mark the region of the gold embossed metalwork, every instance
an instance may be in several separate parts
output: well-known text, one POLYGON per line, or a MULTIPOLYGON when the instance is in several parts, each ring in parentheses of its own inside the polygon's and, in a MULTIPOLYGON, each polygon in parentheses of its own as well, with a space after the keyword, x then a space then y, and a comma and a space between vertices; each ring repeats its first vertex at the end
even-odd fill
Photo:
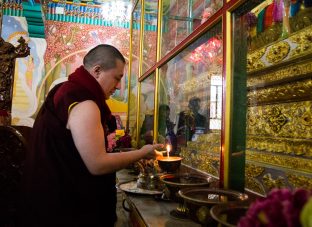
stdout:
POLYGON ((195 141, 188 141, 187 144, 187 149, 190 150, 194 150, 199 151, 204 153, 208 152, 212 153, 216 153, 219 154, 220 152, 221 147, 220 146, 221 142, 221 138, 220 133, 207 133, 209 134, 204 134, 198 135, 197 140, 195 141))
POLYGON ((312 97, 311 88, 312 90, 312 80, 310 77, 309 79, 292 83, 289 83, 275 87, 269 87, 250 91, 247 96, 248 104, 250 105, 254 105, 254 103, 258 105, 260 104, 264 104, 273 103, 278 101, 283 102, 294 100, 311 99, 312 97))
MULTIPOLYGON (((279 39, 283 31, 283 24, 281 23, 274 23, 271 27, 258 34, 252 38, 251 43, 251 48, 253 49, 260 48, 273 42, 279 39)), ((299 32, 305 28, 308 28, 312 23, 312 8, 308 6, 308 8, 301 9, 297 14, 289 18, 291 29, 293 33, 291 35, 295 34, 299 32)))
POLYGON ((246 155, 246 159, 252 161, 260 163, 264 163, 271 166, 275 168, 280 168, 293 169, 311 174, 312 172, 312 163, 310 159, 305 159, 297 157, 280 155, 276 154, 266 153, 247 150, 246 155))
POLYGON ((275 44, 274 44, 268 48, 268 51, 266 56, 266 60, 270 63, 277 63, 281 61, 285 58, 286 58, 290 50, 290 46, 287 41, 282 41, 275 44))
POLYGON ((287 155, 299 156, 301 157, 308 158, 312 158, 312 142, 311 140, 303 139, 298 139, 278 137, 260 136, 252 135, 248 135, 247 138, 246 148, 250 150, 261 150, 269 152, 277 153, 281 153, 287 155))
POLYGON ((284 40, 276 42, 272 44, 265 48, 261 48, 252 52, 247 55, 247 72, 251 73, 258 70, 263 69, 269 66, 274 66, 274 64, 284 61, 288 61, 289 62, 296 58, 312 53, 312 40, 311 36, 312 32, 312 26, 310 26, 293 34, 292 33, 290 37, 284 40), (266 58, 266 61, 262 60, 266 58))
POLYGON ((260 75, 256 76, 249 76, 247 80, 247 86, 250 87, 269 83, 283 80, 300 76, 304 76, 308 74, 312 73, 312 62, 311 61, 293 65, 289 65, 287 66, 271 72, 265 73, 261 73, 260 75))
POLYGON ((254 178, 260 176, 264 171, 264 167, 253 165, 255 164, 247 164, 245 170, 245 175, 248 177, 252 177, 254 178))
POLYGON ((312 101, 305 101, 303 102, 298 102, 282 103, 278 104, 248 107, 247 112, 247 135, 250 136, 251 135, 261 137, 261 136, 270 137, 278 137, 298 139, 298 143, 295 144, 298 150, 305 152, 301 147, 305 147, 306 143, 300 145, 300 140, 306 139, 311 140, 312 136, 312 127, 306 124, 312 112, 312 101), (271 129, 264 116, 272 110, 270 109, 278 107, 282 114, 287 117, 289 121, 283 126, 277 134, 271 129))
POLYGON ((280 176, 279 176, 274 179, 270 173, 268 173, 264 175, 262 179, 263 183, 267 190, 268 191, 269 191, 274 188, 281 188, 286 187, 286 181, 284 177, 280 176))
POLYGON ((265 170, 264 167, 263 167, 248 163, 246 163, 245 170, 245 187, 249 188, 251 190, 260 194, 265 194, 265 189, 257 178, 258 177, 262 174, 263 174, 264 170, 265 170))
POLYGON ((192 167, 198 169, 214 176, 217 177, 219 176, 219 169, 220 161, 219 154, 214 154, 209 152, 209 149, 204 150, 202 151, 190 149, 189 147, 183 147, 182 146, 180 155, 183 157, 183 163, 192 167))
POLYGON ((284 116, 279 108, 279 107, 276 106, 274 107, 267 112, 269 113, 264 113, 264 118, 274 133, 278 133, 284 125, 288 122, 288 118, 285 115, 284 116))
POLYGON ((265 196, 266 192, 263 186, 260 181, 254 178, 246 177, 245 180, 245 187, 252 191, 265 196))
POLYGON ((302 124, 306 126, 311 127, 312 125, 312 116, 310 111, 305 113, 304 113, 302 117, 302 124))
POLYGON ((291 173, 288 172, 286 175, 287 175, 288 182, 295 188, 302 188, 311 189, 312 187, 312 180, 311 176, 310 178, 306 176, 298 175, 291 173))
MULTIPOLYGON (((312 19, 312 8, 308 11, 302 10, 294 17, 289 20, 293 31, 288 38, 270 43, 263 40, 266 46, 266 51, 258 58, 251 56, 258 54, 262 49, 255 50, 247 55, 247 100, 246 159, 245 176, 245 184, 248 189, 265 195, 270 189, 278 187, 289 187, 293 188, 302 187, 312 187, 312 74, 312 19), (306 24, 305 19, 310 20, 306 24)), ((262 38, 270 33, 263 32, 262 38)), ((259 42, 256 46, 265 46, 259 42)))
POLYGON ((297 44, 296 48, 295 48, 291 51, 290 56, 291 57, 301 56, 305 54, 310 53, 312 52, 312 26, 309 27, 301 32, 291 37, 290 36, 290 41, 297 44))
POLYGON ((210 71, 207 73, 202 74, 196 77, 197 78, 192 78, 179 85, 179 89, 180 89, 185 93, 189 93, 194 91, 195 90, 199 90, 205 88, 210 87, 211 81, 211 76, 215 75, 219 75, 222 70, 220 69, 217 71, 210 71))
POLYGON ((265 66, 261 59, 261 57, 265 54, 266 48, 262 48, 258 50, 247 56, 247 72, 248 72, 263 68, 265 66))

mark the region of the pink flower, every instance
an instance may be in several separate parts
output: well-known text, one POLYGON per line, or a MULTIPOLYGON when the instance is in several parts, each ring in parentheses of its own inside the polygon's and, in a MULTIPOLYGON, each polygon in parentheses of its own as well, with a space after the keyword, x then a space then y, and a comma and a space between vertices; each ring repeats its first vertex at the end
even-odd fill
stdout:
POLYGON ((300 226, 299 216, 302 209, 304 205, 312 195, 312 191, 301 189, 297 189, 293 191, 289 189, 273 189, 266 198, 259 199, 252 203, 247 212, 245 216, 240 219, 238 226, 243 227, 255 227, 259 226, 276 227, 295 227, 300 226))

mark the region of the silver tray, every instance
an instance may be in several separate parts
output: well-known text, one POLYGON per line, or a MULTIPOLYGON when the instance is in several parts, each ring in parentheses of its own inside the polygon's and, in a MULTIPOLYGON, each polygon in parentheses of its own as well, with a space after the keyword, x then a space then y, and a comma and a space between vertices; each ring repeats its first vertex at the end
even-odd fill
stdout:
POLYGON ((117 188, 125 192, 137 194, 146 195, 158 195, 162 194, 162 191, 155 190, 151 190, 139 188, 137 186, 137 181, 135 180, 133 181, 132 181, 120 183, 117 186, 117 188))

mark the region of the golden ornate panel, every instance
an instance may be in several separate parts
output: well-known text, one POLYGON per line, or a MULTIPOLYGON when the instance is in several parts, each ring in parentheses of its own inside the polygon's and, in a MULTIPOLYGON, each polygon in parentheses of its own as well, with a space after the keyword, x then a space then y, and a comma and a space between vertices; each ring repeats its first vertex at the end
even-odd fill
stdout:
POLYGON ((273 188, 287 187, 292 188, 302 187, 303 188, 311 188, 312 184, 312 64, 312 26, 308 26, 285 39, 277 41, 267 46, 254 51, 247 56, 247 69, 248 73, 247 84, 247 101, 248 105, 247 112, 247 120, 246 161, 245 175, 246 177, 246 188, 258 193, 264 195, 273 188))
POLYGON ((219 177, 220 159, 220 134, 218 131, 213 133, 199 135, 196 141, 188 141, 186 147, 182 147, 180 155, 183 157, 183 163, 187 165, 207 173, 218 178, 219 177))

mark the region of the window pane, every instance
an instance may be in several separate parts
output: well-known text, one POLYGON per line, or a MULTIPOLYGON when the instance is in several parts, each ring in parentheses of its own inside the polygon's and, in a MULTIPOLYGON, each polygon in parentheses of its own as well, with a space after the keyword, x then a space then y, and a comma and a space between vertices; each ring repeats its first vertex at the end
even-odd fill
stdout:
POLYGON ((162 32, 162 39, 161 56, 163 56, 169 52, 197 28, 201 24, 209 18, 221 8, 223 4, 223 0, 200 0, 196 1, 190 0, 170 0, 168 1, 163 1, 163 5, 162 32))
POLYGON ((222 43, 221 22, 204 34, 192 44, 171 60, 160 69, 159 100, 160 106, 169 106, 169 110, 164 107, 165 113, 162 124, 166 126, 165 131, 158 133, 160 142, 173 143, 173 151, 175 155, 180 154, 183 158, 184 163, 207 172, 215 176, 219 176, 219 171, 221 116, 218 111, 217 107, 221 107, 222 97, 222 93, 218 92, 217 86, 221 85, 222 80, 216 78, 221 78, 222 74, 222 64, 223 60, 222 53, 222 43), (214 90, 214 96, 210 95, 214 90), (212 110, 214 115, 211 115, 212 110))

